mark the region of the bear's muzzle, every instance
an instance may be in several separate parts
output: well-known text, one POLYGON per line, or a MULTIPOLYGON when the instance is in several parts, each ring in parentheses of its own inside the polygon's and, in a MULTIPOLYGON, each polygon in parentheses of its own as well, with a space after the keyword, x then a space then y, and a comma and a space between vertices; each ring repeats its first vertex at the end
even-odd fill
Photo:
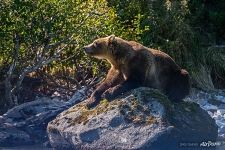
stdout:
POLYGON ((92 49, 88 46, 84 46, 83 49, 87 54, 93 54, 93 53, 92 49))

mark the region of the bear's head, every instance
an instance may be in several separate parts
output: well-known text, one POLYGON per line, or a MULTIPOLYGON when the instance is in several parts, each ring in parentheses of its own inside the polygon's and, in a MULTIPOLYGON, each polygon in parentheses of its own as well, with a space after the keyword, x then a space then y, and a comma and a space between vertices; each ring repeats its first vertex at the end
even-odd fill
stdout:
POLYGON ((102 59, 106 59, 110 57, 111 59, 114 50, 114 46, 116 42, 116 37, 113 35, 107 37, 101 38, 94 40, 94 42, 84 47, 84 49, 87 54, 96 58, 102 59))
POLYGON ((85 52, 89 55, 99 59, 107 59, 110 63, 114 65, 118 65, 123 64, 126 59, 131 56, 132 51, 132 47, 129 43, 129 42, 118 37, 115 37, 115 35, 113 35, 106 37, 97 39, 92 43, 84 47, 85 52))

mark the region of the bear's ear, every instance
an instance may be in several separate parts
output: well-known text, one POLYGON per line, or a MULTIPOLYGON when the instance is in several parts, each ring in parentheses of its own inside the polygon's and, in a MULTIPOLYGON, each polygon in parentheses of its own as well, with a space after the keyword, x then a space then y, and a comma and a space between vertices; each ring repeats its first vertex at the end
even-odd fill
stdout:
POLYGON ((113 51, 115 47, 116 43, 116 39, 115 35, 110 35, 112 36, 109 36, 108 42, 108 46, 111 51, 113 51))
POLYGON ((118 57, 119 53, 118 48, 117 40, 115 36, 116 35, 111 35, 109 38, 109 42, 108 40, 109 44, 108 42, 108 47, 112 54, 116 57, 118 57))
POLYGON ((116 39, 115 35, 111 35, 110 37, 109 35, 109 42, 108 40, 109 44, 115 44, 116 43, 116 39))

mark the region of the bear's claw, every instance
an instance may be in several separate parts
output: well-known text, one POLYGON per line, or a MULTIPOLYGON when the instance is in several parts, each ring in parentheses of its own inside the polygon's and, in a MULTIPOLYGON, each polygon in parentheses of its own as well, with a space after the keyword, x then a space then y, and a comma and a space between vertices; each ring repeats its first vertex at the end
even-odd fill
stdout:
POLYGON ((88 109, 90 109, 98 105, 99 103, 100 102, 96 99, 92 97, 90 97, 87 102, 86 105, 88 109))

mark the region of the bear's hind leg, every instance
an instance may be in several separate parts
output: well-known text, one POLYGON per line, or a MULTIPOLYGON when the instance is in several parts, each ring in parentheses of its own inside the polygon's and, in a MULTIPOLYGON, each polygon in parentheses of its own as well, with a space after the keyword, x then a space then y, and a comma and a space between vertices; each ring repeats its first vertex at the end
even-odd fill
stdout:
POLYGON ((190 90, 190 86, 189 75, 187 71, 183 69, 182 69, 179 71, 175 72, 172 76, 172 77, 168 83, 165 90, 165 93, 171 101, 178 102, 180 101, 188 95, 190 90))

